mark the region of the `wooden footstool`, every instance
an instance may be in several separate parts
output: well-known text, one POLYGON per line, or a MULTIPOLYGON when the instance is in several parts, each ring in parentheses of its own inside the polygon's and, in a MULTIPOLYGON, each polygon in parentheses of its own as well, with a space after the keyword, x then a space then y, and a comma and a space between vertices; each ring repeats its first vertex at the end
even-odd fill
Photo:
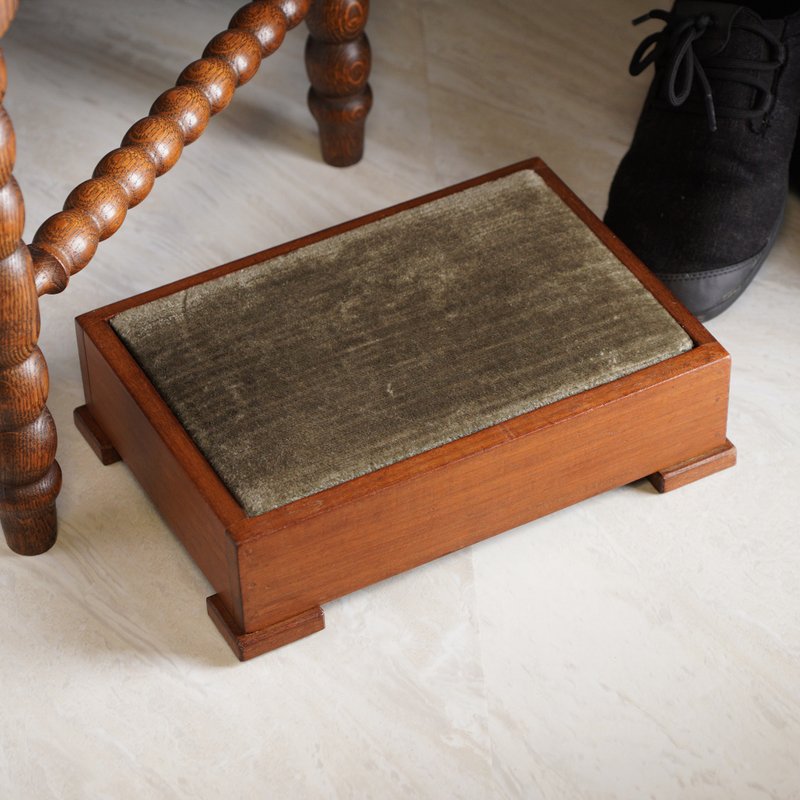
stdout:
POLYGON ((540 161, 534 159, 80 316, 76 321, 87 405, 76 411, 76 423, 105 464, 122 457, 213 586, 208 611, 240 659, 249 658, 323 628, 322 603, 613 487, 647 476, 663 491, 734 464, 735 452, 726 439, 729 355, 540 161))

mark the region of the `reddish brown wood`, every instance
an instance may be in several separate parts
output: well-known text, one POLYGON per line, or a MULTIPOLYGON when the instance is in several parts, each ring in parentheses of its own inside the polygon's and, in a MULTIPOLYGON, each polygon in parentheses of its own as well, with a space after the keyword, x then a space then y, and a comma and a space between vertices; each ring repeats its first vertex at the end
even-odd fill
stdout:
MULTIPOLYGON (((57 529, 55 502, 61 483, 60 469, 55 461, 56 433, 52 418, 46 407, 49 383, 46 363, 37 345, 39 330, 39 309, 30 250, 21 240, 24 224, 24 204, 22 194, 12 174, 15 161, 15 137, 11 122, 1 104, 6 90, 6 67, 0 52, 0 521, 9 547, 20 554, 33 555, 44 552, 55 543, 57 529)), ((6 30, 16 10, 16 3, 4 2, 0 4, 0 34, 6 30)))
POLYGON ((76 323, 87 410, 107 441, 125 462, 216 591, 224 600, 229 611, 241 628, 242 618, 240 589, 235 574, 235 559, 225 530, 245 515, 213 470, 202 457, 198 459, 195 445, 157 394, 140 368, 104 320, 89 314, 77 318, 76 323), (129 393, 128 386, 138 386, 142 392, 129 393))
POLYGON ((662 469, 648 476, 649 480, 661 494, 681 487, 735 465, 737 460, 736 448, 727 439, 724 444, 702 455, 685 460, 667 468, 662 469))
MULTIPOLYGON (((121 147, 110 152, 103 157, 95 168, 93 178, 107 177, 115 181, 125 193, 128 199, 128 208, 134 207, 147 197, 154 184, 157 168, 154 156, 139 142, 137 143, 126 143, 121 147)), ((178 123, 173 123, 176 128, 178 123)), ((129 138, 130 132, 125 138, 129 138)))
POLYGON ((111 465, 121 460, 121 458, 86 406, 82 406, 75 409, 73 415, 74 422, 77 428, 103 465, 111 465))
POLYGON ((311 85, 308 97, 309 107, 319 126, 323 159, 333 166, 347 166, 357 163, 362 157, 363 153, 366 118, 372 105, 372 95, 368 80, 371 67, 371 52, 368 40, 363 31, 368 17, 369 0, 316 0, 306 18, 310 33, 306 47, 306 65, 311 85))
POLYGON ((233 68, 237 76, 237 86, 241 86, 252 78, 258 70, 262 59, 260 42, 255 35, 245 30, 229 30, 220 33, 213 37, 203 52, 203 57, 216 57, 230 64, 233 68))
POLYGON ((65 202, 65 209, 74 209, 81 210, 91 216, 98 231, 100 240, 107 238, 115 232, 121 225, 126 215, 129 202, 128 194, 121 184, 109 176, 102 176, 85 181, 72 191, 65 202))
MULTIPOLYGON (((18 7, 18 0, 0 0, 0 37, 4 36, 16 14, 18 7)), ((4 75, 4 65, 2 68, 4 75)))
POLYGON ((254 36, 260 47, 261 58, 267 56, 274 52, 282 43, 289 26, 287 18, 284 13, 277 5, 269 3, 252 3, 236 12, 232 19, 229 27, 247 32, 254 36))
POLYGON ((215 57, 205 57, 192 63, 185 68, 179 77, 177 82, 180 86, 184 85, 198 88, 203 93, 210 106, 210 113, 214 115, 223 109, 229 104, 238 85, 238 75, 232 64, 215 57))
MULTIPOLYGON (((144 150, 153 168, 153 177, 151 181, 149 166, 145 168, 147 175, 146 183, 151 187, 154 178, 162 175, 175 165, 183 152, 184 144, 184 132, 179 122, 166 116, 150 116, 138 120, 128 131, 123 138, 121 145, 144 150)), ((130 205, 139 200, 130 192, 127 177, 124 173, 117 178, 107 173, 104 180, 113 183, 122 194, 123 198, 128 197, 130 205)), ((87 210, 92 211, 90 206, 87 210)))
POLYGON ((231 616, 219 595, 215 595, 207 598, 207 609, 210 617, 231 648, 240 660, 244 661, 291 643, 324 629, 325 625, 323 608, 317 606, 290 618, 268 625, 261 629, 246 633, 242 631, 231 616))
POLYGON ((153 104, 149 115, 135 123, 125 135, 120 148, 106 155, 95 169, 93 180, 83 183, 71 193, 62 210, 45 221, 36 232, 31 246, 38 294, 63 292, 70 277, 88 264, 101 240, 113 234, 123 222, 127 211, 147 196, 156 178, 170 169, 179 159, 185 145, 192 143, 203 133, 211 117, 229 104, 237 87, 251 78, 263 59, 279 48, 287 30, 297 25, 307 14, 310 0, 256 0, 245 5, 234 14, 228 30, 213 37, 199 60, 193 62, 182 71, 175 86, 162 93, 153 104))
POLYGON ((238 545, 240 582, 247 589, 242 602, 247 629, 257 629, 315 603, 323 603, 652 472, 652 465, 698 446, 709 447, 725 429, 718 412, 728 375, 728 364, 719 351, 695 354, 710 361, 669 377, 654 371, 640 378, 650 385, 612 399, 608 392, 580 398, 590 406, 584 411, 550 408, 550 414, 516 418, 514 426, 498 426, 419 460, 403 462, 357 486, 342 485, 325 496, 316 496, 263 517, 243 520, 230 531, 238 545), (705 399, 691 421, 682 420, 676 427, 656 424, 676 403, 705 399))
POLYGON ((239 657, 247 658, 317 629, 316 609, 329 600, 605 490, 657 472, 665 464, 680 464, 725 446, 730 363, 728 354, 711 336, 538 159, 513 166, 128 299, 78 318, 87 404, 95 418, 220 595, 210 600, 209 611, 239 657), (621 379, 558 402, 256 517, 247 518, 107 322, 117 313, 429 201, 524 168, 535 168, 583 221, 608 245, 690 335, 696 345, 691 351, 621 379))
MULTIPOLYGON (((287 31, 299 24, 309 11, 310 0, 255 0, 235 12, 228 29, 213 37, 200 58, 182 70, 175 87, 164 92, 155 102, 148 116, 131 125, 119 148, 107 154, 97 165, 92 178, 73 189, 62 210, 40 225, 29 248, 21 240, 24 218, 23 197, 11 174, 15 159, 15 138, 11 121, 0 104, 0 349, 0 520, 11 549, 27 554, 42 552, 54 544, 56 533, 55 499, 61 484, 61 472, 55 460, 56 438, 55 425, 46 407, 48 383, 46 362, 37 348, 39 324, 38 295, 63 291, 71 275, 84 268, 95 254, 99 242, 115 233, 123 223, 128 210, 147 197, 156 179, 177 163, 185 145, 198 139, 211 117, 229 104, 236 88, 252 78, 263 59, 279 47, 287 31)), ((102 432, 94 423, 89 409, 76 411, 76 422, 104 463, 115 457, 113 447, 102 441, 102 432)), ((17 0, 0 0, 0 36, 5 32, 17 9, 17 0)), ((6 89, 6 67, 0 56, 0 101, 6 89)))

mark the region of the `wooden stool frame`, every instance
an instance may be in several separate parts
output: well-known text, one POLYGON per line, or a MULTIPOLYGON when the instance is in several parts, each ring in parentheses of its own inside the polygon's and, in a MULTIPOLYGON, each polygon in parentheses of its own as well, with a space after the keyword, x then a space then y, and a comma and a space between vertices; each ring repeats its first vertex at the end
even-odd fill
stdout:
POLYGON ((647 476, 662 493, 735 464, 735 450, 726 437, 731 358, 709 333, 538 158, 512 166, 89 312, 76 320, 86 405, 76 411, 76 424, 105 465, 122 458, 217 593, 208 598, 208 612, 240 660, 248 659, 324 628, 323 603, 609 489, 647 476), (524 169, 534 169, 675 319, 693 341, 693 349, 606 384, 585 391, 256 516, 248 516, 224 484, 109 323, 122 312, 409 209, 524 169))
MULTIPOLYGON (((213 37, 199 59, 183 69, 175 85, 157 98, 148 115, 132 125, 119 147, 100 159, 92 178, 74 188, 61 210, 41 224, 29 247, 21 240, 24 224, 24 199, 12 174, 16 153, 14 130, 1 102, 6 89, 6 66, 0 52, 0 520, 9 548, 22 555, 42 554, 55 543, 57 532, 56 500, 61 484, 61 471, 56 460, 56 427, 46 405, 49 387, 47 365, 39 347, 39 296, 64 291, 70 277, 90 263, 99 242, 119 230, 128 209, 144 200, 158 177, 175 165, 185 146, 200 137, 210 118, 228 105, 237 87, 252 79, 263 60, 279 48, 287 31, 305 19, 309 30, 305 59, 311 86, 307 100, 320 129, 323 159, 335 166, 355 164, 362 157, 365 120, 373 101, 367 80, 370 72, 370 47, 364 32, 370 0, 259 0, 246 4, 234 14, 227 29, 213 37)), ((0 36, 5 34, 17 10, 19 0, 0 0, 0 36)))
MULTIPOLYGON (((726 437, 730 356, 665 288, 539 160, 533 160, 494 173, 87 314, 78 319, 79 349, 88 405, 76 410, 75 422, 104 464, 123 457, 217 592, 208 599, 208 612, 237 655, 246 659, 322 629, 324 602, 605 490, 648 475, 658 491, 667 491, 735 464, 735 450, 726 437), (107 320, 125 308, 239 268, 519 169, 535 169, 686 331, 695 344, 690 352, 256 517, 247 518, 114 333, 107 320)), ((306 19, 310 33, 306 49, 310 108, 319 125, 324 160, 339 167, 355 163, 362 156, 365 120, 371 106, 369 45, 364 32, 369 0, 256 0, 236 11, 229 25, 154 103, 149 114, 132 125, 119 148, 102 157, 91 178, 74 189, 60 211, 42 223, 29 246, 22 242, 25 204, 13 175, 15 134, 1 103, 6 84, 5 64, 0 57, 0 521, 10 549, 27 556, 42 553, 56 542, 56 500, 61 483, 54 422, 47 408, 48 372, 39 342, 39 295, 62 292, 71 276, 88 265, 100 241, 116 233, 129 209, 144 200, 158 177, 175 165, 185 147, 201 135, 211 117, 229 104, 236 88, 252 78, 263 60, 280 46, 287 31, 306 19)), ((0 35, 4 34, 17 10, 17 0, 0 0, 0 35)))

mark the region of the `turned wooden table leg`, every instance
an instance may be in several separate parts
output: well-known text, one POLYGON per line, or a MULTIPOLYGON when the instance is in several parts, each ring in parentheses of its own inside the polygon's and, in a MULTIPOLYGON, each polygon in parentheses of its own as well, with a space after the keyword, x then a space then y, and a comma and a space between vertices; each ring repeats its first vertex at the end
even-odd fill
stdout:
MULTIPOLYGON (((12 174, 15 157, 15 138, 11 122, 2 105, 6 84, 5 63, 0 52, 0 521, 9 546, 20 554, 33 555, 46 551, 55 543, 57 526, 55 504, 61 481, 60 469, 55 461, 56 433, 54 422, 45 405, 48 391, 48 375, 45 360, 37 346, 39 331, 38 298, 30 250, 21 240, 24 223, 24 206, 21 192, 12 174)), ((0 4, 0 35, 5 32, 15 9, 15 4, 0 4)))
POLYGON ((347 166, 357 163, 363 156, 365 121, 372 104, 372 96, 368 81, 371 63, 371 51, 364 29, 368 14, 369 0, 315 0, 306 19, 310 32, 306 47, 306 64, 311 86, 308 98, 310 109, 319 126, 323 159, 333 166, 347 166))

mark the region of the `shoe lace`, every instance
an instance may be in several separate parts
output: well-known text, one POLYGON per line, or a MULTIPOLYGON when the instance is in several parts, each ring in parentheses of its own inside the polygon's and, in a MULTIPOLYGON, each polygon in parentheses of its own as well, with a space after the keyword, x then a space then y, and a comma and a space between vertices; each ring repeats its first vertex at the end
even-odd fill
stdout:
POLYGON ((713 18, 707 14, 679 19, 671 12, 655 9, 633 20, 635 26, 654 18, 665 22, 665 28, 644 38, 634 52, 629 69, 631 75, 638 75, 654 62, 665 69, 666 97, 670 105, 675 108, 682 106, 690 96, 696 78, 701 88, 709 128, 712 132, 717 130, 717 117, 757 120, 765 120, 773 102, 772 86, 774 74, 786 61, 786 48, 771 31, 746 18, 736 19, 736 26, 756 34, 764 39, 772 48, 774 60, 758 61, 713 55, 701 60, 694 46, 712 26, 713 18), (710 79, 736 82, 754 88, 759 102, 752 108, 718 107, 715 102, 710 79))

